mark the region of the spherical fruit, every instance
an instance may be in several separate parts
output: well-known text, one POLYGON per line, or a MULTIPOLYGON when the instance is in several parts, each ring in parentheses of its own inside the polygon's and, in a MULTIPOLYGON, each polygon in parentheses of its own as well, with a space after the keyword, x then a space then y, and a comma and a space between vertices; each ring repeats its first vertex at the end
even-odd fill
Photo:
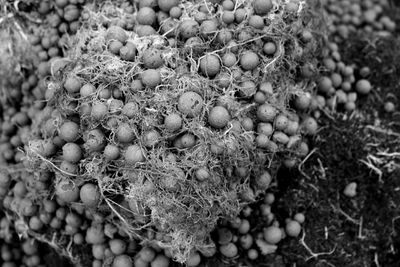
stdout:
POLYGON ((135 137, 135 135, 134 131, 131 126, 127 123, 121 123, 118 127, 116 132, 115 134, 118 141, 122 143, 128 143, 133 141, 135 137))
POLYGON ((161 51, 158 49, 151 48, 144 51, 142 56, 143 60, 143 65, 147 68, 151 69, 155 69, 161 67, 164 63, 163 57, 161 51))
POLYGON ((246 219, 242 219, 240 225, 238 229, 238 232, 241 234, 247 234, 250 230, 250 224, 248 220, 246 219))
POLYGON ((267 14, 272 8, 273 6, 273 4, 271 0, 255 0, 253 3, 253 7, 256 14, 263 15, 267 14))
POLYGON ((258 251, 255 249, 249 249, 247 255, 250 260, 256 260, 258 257, 258 251))
POLYGON ((179 5, 179 0, 159 0, 157 1, 159 9, 165 12, 169 12, 171 8, 179 5))
POLYGON ((107 41, 112 40, 117 40, 121 42, 121 43, 125 43, 125 42, 128 38, 128 37, 124 29, 119 26, 113 25, 107 29, 106 35, 105 37, 107 41))
POLYGON ((207 168, 203 167, 205 168, 200 168, 195 171, 195 176, 198 181, 204 181, 209 179, 210 178, 210 174, 207 168))
POLYGON ((151 267, 168 267, 170 263, 170 259, 164 255, 162 254, 158 254, 155 258, 150 264, 151 267))
POLYGON ((155 23, 156 19, 156 14, 153 8, 147 7, 143 7, 138 10, 136 19, 139 24, 144 25, 151 25, 155 23))
POLYGON ((220 60, 219 59, 216 55, 210 54, 205 56, 200 60, 200 69, 203 74, 208 77, 213 77, 219 73, 221 66, 220 60))
POLYGON ((143 71, 141 75, 141 80, 143 84, 144 85, 150 88, 154 88, 160 84, 161 84, 162 81, 160 71, 157 69, 148 69, 144 71, 143 71))
POLYGON ((312 98, 310 94, 308 93, 304 94, 298 95, 295 97, 294 103, 296 108, 301 110, 305 110, 306 109, 310 106, 312 98))
POLYGON ((286 115, 280 114, 275 118, 274 123, 274 125, 276 130, 283 131, 287 128, 289 123, 289 120, 286 115))
POLYGON ((230 242, 231 243, 229 243, 225 245, 220 246, 220 248, 219 249, 222 255, 228 258, 232 258, 235 257, 238 253, 238 249, 236 245, 235 244, 230 242))
POLYGON ((132 267, 133 265, 132 259, 127 255, 119 255, 115 257, 113 261, 112 267, 132 267))
POLYGON ((59 130, 59 135, 64 141, 68 142, 72 142, 76 140, 79 136, 79 125, 76 123, 71 121, 67 121, 62 124, 59 130))
POLYGON ((79 92, 81 88, 81 84, 80 80, 76 77, 72 76, 69 76, 64 83, 64 87, 67 91, 67 92, 71 93, 75 93, 79 92))
POLYGON ((298 213, 294 215, 294 220, 295 220, 301 224, 304 223, 305 219, 305 215, 302 213, 298 213))
POLYGON ((390 101, 388 101, 384 103, 384 110, 388 113, 393 113, 396 109, 396 107, 394 103, 390 101))
POLYGON ((277 109, 271 105, 267 103, 265 103, 257 107, 257 117, 260 121, 265 122, 272 122, 277 114, 277 109))
POLYGON ((291 220, 286 223, 286 225, 285 230, 287 235, 292 237, 296 237, 300 234, 301 230, 301 226, 299 222, 295 220, 291 220))
POLYGON ((85 239, 86 243, 91 244, 101 244, 105 242, 105 237, 104 228, 103 224, 92 224, 88 229, 87 227, 85 239))
POLYGON ((67 143, 62 147, 63 155, 63 159, 67 161, 72 163, 76 163, 80 161, 82 157, 82 151, 78 144, 74 143, 67 143))
POLYGON ((90 96, 96 92, 96 87, 89 83, 87 83, 81 87, 80 90, 80 96, 82 97, 86 97, 90 96))
POLYGON ((160 142, 161 136, 157 130, 153 129, 151 130, 149 130, 144 133, 143 132, 142 143, 145 147, 153 147, 157 145, 160 142))
POLYGON ((128 41, 125 46, 120 47, 119 52, 120 57, 122 60, 129 61, 134 61, 136 56, 136 45, 129 41, 128 41))
POLYGON ((240 59, 240 63, 241 67, 245 70, 251 70, 255 69, 258 65, 260 61, 258 55, 252 51, 248 51, 244 52, 240 59))
POLYGON ((218 129, 223 128, 227 125, 230 119, 230 115, 228 111, 225 107, 221 106, 215 106, 217 107, 213 107, 209 113, 208 117, 208 121, 211 126, 218 129))
POLYGON ((276 244, 280 242, 282 238, 282 233, 281 229, 275 226, 271 226, 263 229, 263 234, 265 241, 269 243, 270 244, 276 244))
POLYGON ((358 80, 355 86, 356 91, 361 94, 365 95, 369 93, 371 91, 372 87, 369 81, 365 79, 360 79, 362 80, 358 80))
POLYGON ((199 265, 201 261, 201 257, 199 253, 197 252, 192 252, 189 256, 189 257, 186 262, 186 266, 191 267, 195 267, 199 265))
POLYGON ((199 30, 199 23, 194 20, 185 20, 180 24, 179 31, 182 38, 183 36, 183 39, 188 39, 188 38, 196 36, 199 30))
MULTIPOLYGON (((200 32, 201 36, 205 37, 210 36, 214 36, 217 31, 218 27, 218 25, 215 20, 206 20, 202 22, 200 26, 200 32)), ((218 35, 219 35, 225 31, 223 28, 218 34, 217 36, 217 40, 219 39, 218 35)), ((228 33, 230 33, 229 30, 228 33)))
POLYGON ((203 101, 202 97, 198 94, 190 91, 191 92, 186 92, 182 94, 179 98, 178 103, 178 110, 189 117, 194 117, 200 115, 203 105, 203 101))
POLYGON ((274 55, 277 50, 276 44, 273 42, 266 42, 263 47, 263 52, 268 55, 274 55))
POLYGON ((102 130, 100 129, 93 129, 86 133, 84 137, 85 141, 84 148, 88 151, 93 152, 100 151, 105 147, 105 143, 106 141, 105 136, 102 130))
POLYGON ((104 152, 103 153, 106 159, 109 160, 116 160, 120 155, 120 151, 118 147, 118 146, 110 144, 109 144, 104 148, 104 152))
POLYGON ((56 184, 56 196, 61 200, 66 203, 76 202, 79 198, 79 188, 73 182, 68 179, 63 179, 56 184))
POLYGON ((152 248, 148 247, 143 247, 138 253, 139 257, 144 261, 146 262, 150 262, 154 260, 156 256, 156 252, 152 248))
POLYGON ((318 90, 323 93, 329 93, 330 90, 333 86, 332 81, 329 77, 323 76, 325 77, 321 77, 318 82, 318 90))
POLYGON ((231 52, 228 52, 224 54, 222 58, 222 62, 224 66, 229 67, 227 68, 234 66, 236 63, 237 59, 235 54, 231 52))
POLYGON ((318 128, 318 124, 316 120, 312 117, 308 117, 302 122, 302 126, 305 133, 309 135, 315 135, 317 132, 318 128))
POLYGON ((94 206, 98 205, 101 199, 101 195, 99 189, 97 185, 91 183, 87 183, 83 185, 80 190, 80 198, 83 204, 84 204, 87 206, 96 207, 94 206))
POLYGON ((257 188, 257 189, 265 191, 263 190, 266 190, 268 188, 272 180, 272 177, 268 171, 264 171, 264 172, 257 176, 254 181, 257 188))
POLYGON ((125 159, 126 163, 130 164, 134 164, 145 161, 145 156, 144 152, 141 148, 140 146, 136 145, 130 145, 132 146, 128 146, 125 152, 125 159))
POLYGON ((92 106, 91 113, 91 117, 97 120, 101 120, 106 116, 108 112, 108 108, 106 104, 102 102, 96 102, 98 103, 93 103, 92 106))
POLYGON ((168 115, 167 115, 164 120, 164 124, 166 129, 171 132, 179 130, 182 126, 182 117, 177 113, 172 113, 168 115))
POLYGON ((193 147, 196 143, 196 138, 193 134, 189 133, 186 133, 180 138, 181 142, 183 148, 189 148, 193 147))

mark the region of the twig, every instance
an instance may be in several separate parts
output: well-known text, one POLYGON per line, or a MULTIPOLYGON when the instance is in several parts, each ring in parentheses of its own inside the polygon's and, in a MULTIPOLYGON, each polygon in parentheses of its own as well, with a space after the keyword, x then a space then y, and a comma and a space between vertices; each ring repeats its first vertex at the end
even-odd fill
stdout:
POLYGON ((320 109, 329 119, 334 120, 335 118, 325 109, 327 108, 320 108, 320 109))
POLYGON ((49 160, 44 157, 37 152, 32 149, 29 151, 33 153, 37 156, 43 161, 47 163, 55 169, 62 173, 66 175, 73 176, 75 177, 79 175, 76 174, 73 174, 63 170, 58 167, 53 163, 49 160))
POLYGON ((382 134, 395 136, 400 138, 400 133, 393 132, 393 131, 389 129, 390 130, 386 129, 383 129, 379 127, 370 125, 368 125, 364 128, 369 129, 382 134))
POLYGON ((321 179, 327 180, 326 179, 326 172, 321 160, 318 158, 317 160, 319 164, 321 172, 321 179))
MULTIPOLYGON (((61 245, 56 244, 54 236, 53 237, 51 241, 49 240, 45 237, 34 232, 30 230, 29 229, 29 234, 35 238, 37 240, 43 243, 45 243, 56 251, 56 252, 70 260, 71 263, 75 265, 73 266, 81 267, 83 266, 80 261, 78 257, 73 256, 71 252, 68 248, 65 249, 60 246, 61 245)), ((72 240, 71 238, 71 240, 70 243, 72 240)))
POLYGON ((302 169, 302 168, 304 164, 311 156, 311 155, 317 151, 317 148, 314 148, 313 150, 309 152, 309 153, 303 160, 299 165, 298 168, 299 172, 303 175, 310 180, 311 180, 311 177, 306 174, 305 173, 302 169))
POLYGON ((396 234, 395 225, 396 220, 400 219, 400 216, 397 216, 393 218, 392 221, 392 230, 391 235, 395 235, 396 234))
POLYGON ((337 267, 331 263, 329 263, 329 262, 325 260, 320 260, 322 261, 318 261, 322 263, 322 262, 331 267, 337 267))
POLYGON ((0 25, 7 19, 14 17, 14 15, 10 13, 11 14, 7 14, 7 16, 0 18, 0 25))
POLYGON ((377 152, 377 155, 381 156, 390 157, 400 157, 400 152, 396 152, 390 153, 385 152, 381 151, 383 152, 377 152))
POLYGON ((383 183, 382 176, 383 176, 383 172, 371 162, 371 158, 370 155, 366 158, 368 158, 368 161, 363 160, 359 160, 360 162, 364 164, 371 169, 377 174, 378 174, 379 178, 379 182, 383 183))
POLYGON ((376 251, 374 254, 374 262, 376 266, 376 267, 380 267, 379 261, 378 258, 378 254, 376 251))
POLYGON ((347 220, 348 220, 355 224, 360 225, 360 221, 353 218, 342 210, 340 207, 335 207, 332 203, 331 206, 334 211, 338 212, 344 216, 345 216, 347 220))
POLYGON ((363 217, 361 216, 359 221, 359 225, 358 238, 361 239, 365 239, 365 237, 366 236, 362 235, 363 221, 363 217))
POLYGON ((25 41, 28 41, 28 37, 24 32, 19 24, 15 21, 14 22, 15 27, 19 30, 18 31, 25 41))
MULTIPOLYGON (((233 47, 240 46, 242 46, 248 43, 264 38, 268 35, 265 34, 260 36, 259 36, 246 41, 240 42, 241 43, 232 44, 228 46, 226 46, 218 50, 213 51, 212 54, 216 54, 217 53, 233 47)), ((199 59, 201 59, 200 57, 199 59)))
POLYGON ((330 255, 334 253, 336 249, 337 245, 335 244, 334 248, 331 251, 327 252, 321 252, 317 253, 313 252, 311 248, 305 243, 305 237, 306 235, 304 230, 303 233, 303 234, 300 240, 300 244, 308 251, 311 256, 306 259, 306 261, 307 261, 314 258, 318 258, 319 256, 326 255, 330 255))

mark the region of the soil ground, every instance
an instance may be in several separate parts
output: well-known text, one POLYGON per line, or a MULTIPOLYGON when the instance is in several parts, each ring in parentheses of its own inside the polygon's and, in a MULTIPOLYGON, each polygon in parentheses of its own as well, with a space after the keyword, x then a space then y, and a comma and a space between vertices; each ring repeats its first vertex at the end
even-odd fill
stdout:
POLYGON ((368 66, 371 70, 370 78, 374 87, 374 92, 360 101, 360 112, 335 116, 330 119, 325 117, 323 121, 323 127, 312 142, 315 149, 297 170, 282 170, 278 179, 279 191, 284 193, 278 197, 280 201, 278 214, 287 215, 288 210, 292 214, 298 211, 305 212, 307 220, 304 226, 303 237, 299 240, 285 240, 279 249, 286 266, 400 266, 400 114, 384 112, 384 101, 391 100, 399 105, 400 93, 400 55, 397 49, 400 44, 400 37, 368 39, 363 36, 355 36, 342 47, 342 57, 359 66, 368 66), (357 195, 353 198, 344 197, 343 190, 349 182, 357 182, 357 195))

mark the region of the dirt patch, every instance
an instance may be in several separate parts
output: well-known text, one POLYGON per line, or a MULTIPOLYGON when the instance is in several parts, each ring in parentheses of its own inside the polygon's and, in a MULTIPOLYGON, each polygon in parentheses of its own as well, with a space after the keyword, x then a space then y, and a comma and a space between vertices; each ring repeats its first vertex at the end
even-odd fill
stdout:
POLYGON ((353 63, 360 67, 369 67, 372 73, 367 77, 374 84, 374 92, 361 100, 359 108, 363 112, 337 116, 333 120, 325 119, 322 123, 323 127, 316 138, 312 140, 313 152, 300 168, 295 170, 281 170, 278 181, 282 195, 277 195, 280 204, 277 213, 284 217, 299 211, 305 212, 307 220, 304 227, 303 235, 300 241, 287 239, 282 244, 279 251, 286 262, 298 266, 399 266, 400 240, 399 232, 400 228, 400 179, 400 157, 399 112, 388 113, 383 109, 385 101, 392 100, 398 109, 400 94, 399 86, 400 64, 400 56, 396 50, 400 43, 400 39, 395 37, 369 39, 364 36, 354 36, 342 48, 342 54, 346 64, 353 63), (357 195, 353 199, 343 195, 343 190, 349 182, 357 182, 357 195))
POLYGON ((305 212, 307 220, 301 240, 286 240, 279 249, 287 263, 295 263, 300 266, 373 266, 379 262, 383 266, 397 266, 396 257, 399 252, 399 238, 396 233, 397 222, 395 219, 399 214, 398 206, 400 199, 398 192, 400 188, 400 182, 397 178, 400 173, 399 169, 392 172, 384 172, 381 177, 361 161, 372 154, 367 144, 378 137, 365 128, 365 124, 358 120, 350 120, 342 117, 326 123, 326 127, 320 133, 318 138, 314 141, 315 151, 308 159, 300 170, 282 170, 278 183, 286 188, 285 193, 279 196, 280 206, 280 214, 301 211, 305 212), (352 199, 344 196, 342 192, 346 185, 351 182, 356 182, 358 195, 352 199))

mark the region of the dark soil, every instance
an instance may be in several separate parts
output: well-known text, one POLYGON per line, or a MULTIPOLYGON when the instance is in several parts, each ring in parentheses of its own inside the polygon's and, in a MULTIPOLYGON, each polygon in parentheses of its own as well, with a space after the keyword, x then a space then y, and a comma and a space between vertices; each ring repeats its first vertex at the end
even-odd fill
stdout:
MULTIPOLYGON (((286 240, 280 247, 280 251, 288 265, 305 266, 400 266, 399 250, 400 238, 397 233, 400 228, 400 220, 395 220, 400 214, 399 204, 400 200, 400 168, 392 172, 383 170, 381 177, 359 160, 366 160, 373 152, 368 145, 378 140, 388 144, 391 139, 400 145, 400 141, 386 136, 381 136, 365 128, 366 124, 357 119, 334 118, 335 120, 326 122, 327 127, 322 130, 314 143, 316 150, 299 170, 283 170, 278 181, 282 187, 287 186, 285 192, 280 198, 280 208, 293 214, 298 211, 305 212, 307 220, 304 226, 303 241, 293 240, 286 240), (349 182, 357 182, 357 197, 349 198, 343 195, 343 190, 349 182)), ((379 149, 385 149, 385 145, 381 143, 379 149)))
POLYGON ((292 215, 299 211, 305 212, 307 221, 304 226, 304 234, 300 240, 287 239, 280 245, 280 252, 287 266, 400 266, 400 154, 400 113, 386 113, 382 107, 387 100, 393 101, 398 109, 400 97, 400 55, 397 50, 400 45, 399 37, 369 39, 364 36, 356 36, 347 42, 343 48, 342 55, 349 63, 355 63, 358 67, 368 66, 372 71, 368 78, 373 84, 374 92, 360 101, 361 113, 338 115, 333 119, 323 119, 322 128, 317 137, 311 142, 315 150, 298 170, 282 170, 278 179, 280 190, 278 214, 292 215), (344 197, 343 190, 349 182, 357 182, 357 194, 354 198, 344 197))

